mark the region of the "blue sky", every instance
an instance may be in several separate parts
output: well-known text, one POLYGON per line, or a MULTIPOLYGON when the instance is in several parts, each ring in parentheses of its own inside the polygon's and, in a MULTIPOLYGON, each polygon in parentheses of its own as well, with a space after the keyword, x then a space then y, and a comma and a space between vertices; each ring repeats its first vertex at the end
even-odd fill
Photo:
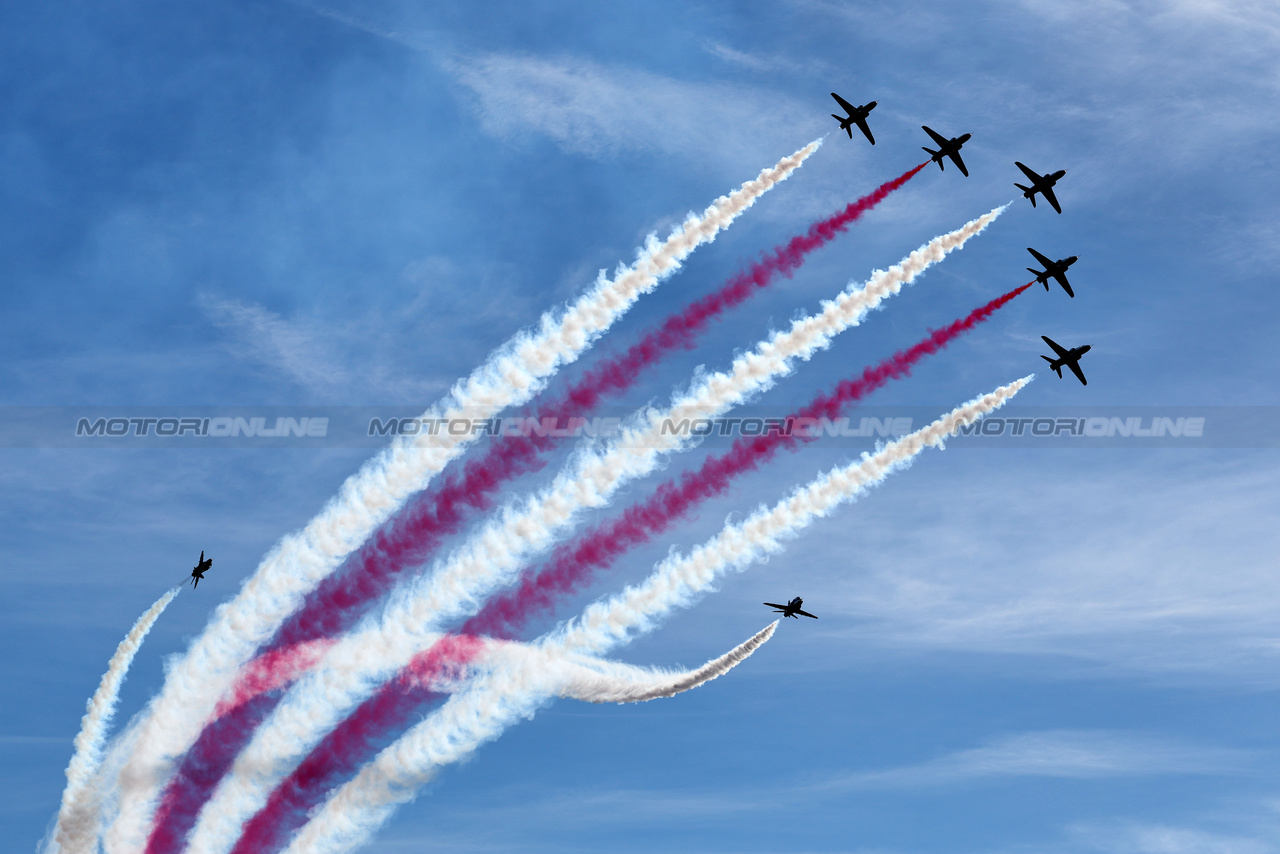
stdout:
MULTIPOLYGON (((0 403, 13 419, 35 406, 382 406, 421 411, 502 342, 633 254, 638 245, 815 137, 831 134, 816 156, 633 310, 565 379, 723 280, 756 255, 922 160, 923 125, 974 136, 963 151, 972 177, 930 168, 805 266, 649 375, 623 404, 663 401, 699 367, 722 368, 735 352, 932 237, 1015 197, 1015 158, 1043 171, 1064 167, 1061 216, 1018 200, 993 227, 758 401, 786 409, 1026 279, 1027 247, 1081 258, 1070 274, 1078 297, 1035 289, 869 404, 944 410, 1029 371, 1041 373, 1017 403, 1053 407, 1240 407, 1265 421, 1278 411, 1276 292, 1280 239, 1274 166, 1280 13, 1257 2, 702 3, 441 5, 383 1, 179 3, 17 5, 0 11, 0 257, 0 403), (1042 370, 1040 335, 1089 344, 1087 389, 1042 370), (830 90, 858 104, 874 98, 875 147, 836 134, 830 90)), ((731 676, 675 699, 624 708, 555 703, 444 775, 384 829, 370 850, 796 852, 1269 852, 1280 849, 1280 781, 1274 771, 1280 659, 1276 450, 1262 437, 1250 447, 985 448, 937 451, 620 653, 632 663, 700 664, 767 623, 760 601, 802 595, 820 622, 789 626, 731 676)), ((106 660, 135 618, 205 550, 217 561, 207 582, 179 597, 148 639, 123 691, 123 720, 159 688, 165 657, 181 650, 280 537, 303 526, 370 451, 335 443, 321 448, 0 448, 0 673, 0 832, 33 847, 55 812, 73 734, 106 660)), ((644 574, 672 547, 685 548, 855 451, 826 444, 775 462, 565 605, 558 618, 644 574)), ((698 450, 672 460, 666 475, 697 463, 698 450)))

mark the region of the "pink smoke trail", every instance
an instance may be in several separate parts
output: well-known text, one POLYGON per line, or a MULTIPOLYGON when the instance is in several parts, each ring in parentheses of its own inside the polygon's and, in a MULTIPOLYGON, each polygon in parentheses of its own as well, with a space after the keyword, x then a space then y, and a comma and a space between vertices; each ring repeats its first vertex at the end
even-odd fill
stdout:
MULTIPOLYGON (((550 606, 556 596, 587 582, 593 570, 606 566, 622 553, 668 527, 699 502, 726 489, 733 477, 757 467, 783 447, 794 448, 802 437, 784 431, 737 440, 727 453, 707 459, 699 469, 663 485, 648 499, 628 509, 617 519, 581 537, 574 546, 560 549, 543 571, 525 576, 518 588, 491 602, 457 632, 417 655, 396 679, 389 681, 328 735, 272 793, 264 807, 246 825, 231 854, 255 854, 278 851, 333 786, 350 775, 381 747, 381 742, 406 725, 424 704, 436 698, 431 686, 440 678, 455 678, 484 647, 486 636, 513 634, 530 617, 550 606)), ((907 376, 917 363, 992 316, 999 309, 1035 283, 1028 283, 991 301, 954 322, 839 385, 787 419, 836 418, 843 407, 894 379, 907 376)))

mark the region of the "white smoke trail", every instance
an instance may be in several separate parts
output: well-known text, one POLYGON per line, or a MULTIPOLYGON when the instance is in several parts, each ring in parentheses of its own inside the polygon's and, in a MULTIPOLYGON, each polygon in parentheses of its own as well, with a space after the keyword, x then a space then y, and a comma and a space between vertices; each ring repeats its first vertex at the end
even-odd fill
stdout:
POLYGON ((1031 374, 960 406, 923 428, 901 438, 851 464, 831 470, 769 508, 762 508, 738 524, 726 525, 716 536, 686 556, 673 555, 664 560, 647 580, 606 601, 588 606, 580 619, 565 626, 547 642, 571 650, 597 654, 629 639, 631 632, 651 630, 655 622, 676 607, 687 605, 694 597, 703 592, 726 570, 741 567, 767 553, 779 550, 784 539, 795 534, 842 503, 853 500, 909 462, 927 446, 940 446, 958 430, 1002 405, 1035 378, 1031 374))
MULTIPOLYGON (((109 854, 126 854, 141 847, 159 790, 175 760, 191 746, 238 671, 312 589, 414 493, 461 452, 471 437, 420 435, 410 440, 399 440, 346 481, 338 494, 304 530, 283 539, 267 556, 233 601, 219 607, 207 628, 186 655, 172 662, 163 688, 138 724, 137 751, 120 774, 121 809, 104 840, 109 854)), ((484 365, 453 387, 450 397, 422 417, 487 419, 506 407, 527 401, 557 368, 574 360, 640 297, 673 272, 697 246, 709 242, 767 191, 788 177, 823 143, 818 139, 764 171, 731 194, 718 199, 699 216, 691 215, 662 243, 652 235, 632 266, 619 269, 611 281, 601 275, 594 288, 561 314, 545 314, 536 332, 521 334, 493 354, 484 365)))
POLYGON ((158 618, 180 591, 182 587, 175 587, 166 593, 140 616, 115 651, 96 691, 88 702, 79 733, 74 740, 75 752, 66 770, 67 784, 62 796, 61 806, 47 851, 76 854, 92 852, 95 847, 100 818, 100 794, 93 784, 95 775, 102 763, 106 733, 115 712, 121 686, 130 667, 145 638, 158 618))
POLYGON ((580 509, 602 506, 625 481, 652 472, 663 455, 687 442, 687 437, 662 428, 669 418, 713 418, 789 372, 796 359, 807 359, 930 267, 980 233, 1004 211, 1006 204, 922 245, 888 271, 876 271, 864 286, 851 285, 834 300, 824 302, 823 311, 793 322, 789 330, 776 333, 733 362, 732 369, 704 377, 666 412, 648 411, 606 450, 582 453, 550 485, 515 508, 505 508, 428 577, 394 598, 382 618, 343 638, 328 653, 321 667, 304 677, 260 727, 205 806, 189 839, 190 854, 220 854, 230 848, 240 827, 264 805, 271 790, 353 708, 436 637, 435 630, 442 622, 474 611, 485 596, 509 580, 531 554, 544 547, 567 528, 580 509))
POLYGON ((427 578, 394 597, 383 616, 340 640, 328 653, 321 667, 306 675, 258 729, 204 809, 190 838, 191 854, 219 854, 235 842, 227 839, 264 804, 272 788, 353 708, 436 637, 435 631, 443 622, 474 611, 485 596, 509 580, 531 554, 544 547, 569 526, 578 510, 604 505, 622 483, 655 470, 663 454, 688 442, 688 437, 662 428, 670 418, 713 418, 790 371, 795 360, 808 358, 927 269, 980 233, 1008 206, 1002 206, 920 247, 888 271, 877 271, 864 286, 851 285, 834 300, 825 302, 821 312, 794 322, 789 330, 775 334, 735 361, 729 371, 707 375, 665 412, 647 411, 607 450, 581 453, 545 490, 498 514, 427 578), (260 772, 265 767, 278 769, 271 779, 260 772))
MULTIPOLYGON (((719 575, 779 549, 784 539, 795 534, 842 503, 852 500, 907 464, 927 446, 940 446, 961 428, 1004 404, 1033 379, 1030 375, 962 405, 932 423, 848 465, 827 472, 770 508, 761 508, 739 524, 728 524, 715 537, 684 557, 674 555, 661 562, 648 579, 605 602, 591 605, 579 620, 543 638, 540 644, 548 654, 571 652, 598 652, 629 639, 632 631, 649 629, 661 617, 707 590, 719 575)), ((406 733, 335 794, 292 842, 286 854, 347 852, 366 841, 400 803, 404 803, 443 766, 460 760, 521 717, 529 717, 548 695, 534 673, 521 684, 498 686, 478 679, 466 693, 452 697, 436 713, 406 733)))
POLYGON ((443 766, 459 761, 521 718, 530 718, 550 697, 569 697, 592 702, 630 703, 671 696, 697 687, 728 672, 771 638, 777 626, 777 620, 739 646, 699 668, 682 673, 667 673, 588 659, 580 662, 561 649, 540 645, 512 647, 518 660, 475 678, 464 690, 451 697, 437 713, 414 727, 362 769, 358 775, 336 791, 292 841, 284 854, 339 854, 363 845, 399 805, 411 800, 419 787, 431 779, 443 766))
POLYGON ((552 660, 574 661, 576 669, 565 676, 556 692, 556 696, 596 703, 635 703, 674 696, 700 686, 723 675, 747 658, 760 646, 772 637, 778 624, 776 620, 747 641, 717 659, 713 659, 699 668, 681 673, 662 672, 608 662, 609 670, 603 673, 596 658, 568 658, 565 648, 558 648, 553 644, 541 644, 538 651, 552 660))

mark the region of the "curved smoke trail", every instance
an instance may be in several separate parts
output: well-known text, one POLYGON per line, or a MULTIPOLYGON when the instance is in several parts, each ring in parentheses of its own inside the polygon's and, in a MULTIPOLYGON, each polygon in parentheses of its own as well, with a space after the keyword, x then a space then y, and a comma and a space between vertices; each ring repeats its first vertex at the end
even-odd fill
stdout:
MULTIPOLYGON (((782 547, 782 543, 839 505, 855 499, 903 467, 928 446, 940 447, 961 428, 1004 404, 1034 378, 1032 374, 964 404, 926 426, 848 465, 830 470, 770 508, 761 508, 739 523, 726 525, 716 536, 686 556, 673 555, 660 563, 647 580, 602 603, 591 604, 578 620, 543 638, 540 645, 556 650, 598 653, 631 639, 634 633, 653 629, 655 622, 677 607, 686 606, 728 569, 738 569, 782 547)), ((294 839, 285 854, 346 852, 367 840, 392 812, 445 765, 459 761, 522 717, 529 717, 546 698, 537 685, 491 686, 479 679, 464 695, 456 695, 381 753, 348 782, 336 791, 294 839)))
MULTIPOLYGON (((396 442, 345 482, 339 494, 303 531, 286 537, 273 549, 234 599, 217 610, 204 634, 171 666, 161 692, 138 723, 137 747, 119 777, 120 810, 104 839, 109 854, 123 854, 143 848, 159 788, 169 776, 174 760, 190 747, 240 667, 265 643, 308 593, 410 496, 461 452, 468 437, 419 436, 414 440, 396 442)), ((700 217, 691 215, 664 243, 651 237, 635 262, 607 281, 602 274, 595 287, 559 315, 545 314, 535 332, 518 335, 468 377, 454 385, 449 400, 430 410, 424 418, 483 417, 529 399, 558 367, 575 359, 643 294, 676 269, 697 246, 710 241, 762 195, 797 169, 822 143, 817 139, 713 204, 700 217)))
POLYGON ((263 845, 284 814, 296 811, 289 804, 273 802, 260 769, 275 768, 281 781, 353 709, 435 638, 427 638, 441 622, 478 610, 480 601, 499 585, 507 582, 532 552, 542 549, 570 524, 578 510, 603 505, 624 481, 652 472, 664 453, 680 447, 687 439, 661 429, 666 418, 714 417, 788 373, 795 359, 807 359, 919 275, 985 229, 1008 206, 1001 206, 921 246, 888 271, 877 271, 863 287, 850 286, 819 313, 793 322, 789 331, 776 333, 734 361, 731 371, 707 375, 666 412, 649 411, 607 450, 582 453, 551 484, 516 507, 508 507, 472 537, 439 569, 390 604, 379 622, 342 638, 324 658, 324 667, 307 675, 255 733, 202 812, 189 842, 192 854, 220 854, 245 827, 244 845, 263 845))
POLYGON ((476 678, 461 692, 450 698, 438 711, 376 757, 358 776, 336 792, 290 843, 286 854, 333 854, 350 851, 365 843, 399 805, 407 802, 444 766, 460 760, 522 718, 529 718, 552 696, 570 697, 593 702, 637 702, 670 696, 691 689, 726 673, 770 639, 778 625, 776 621, 739 646, 693 671, 624 681, 614 676, 579 670, 574 675, 535 667, 503 668, 476 678), (430 758, 423 762, 415 749, 420 743, 429 745, 430 758))
POLYGON ((115 651, 82 719, 81 729, 74 742, 75 751, 66 771, 67 785, 63 793, 60 810, 48 850, 74 854, 94 851, 100 819, 101 796, 91 782, 101 765, 107 729, 114 715, 121 686, 130 667, 145 638, 159 617, 180 591, 182 587, 175 587, 167 592, 140 616, 115 651))

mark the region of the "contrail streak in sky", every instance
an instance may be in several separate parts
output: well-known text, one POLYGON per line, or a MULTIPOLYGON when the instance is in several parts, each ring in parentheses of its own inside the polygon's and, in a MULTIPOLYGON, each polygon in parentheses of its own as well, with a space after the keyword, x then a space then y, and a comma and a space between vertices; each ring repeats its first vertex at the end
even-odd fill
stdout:
POLYGON ((98 687, 88 704, 81 723, 81 730, 74 740, 75 751, 66 772, 67 782, 49 850, 73 854, 91 854, 96 848, 96 839, 99 827, 101 798, 91 783, 101 764, 106 733, 115 711, 121 686, 132 662, 155 622, 180 591, 182 587, 175 587, 166 593, 141 615, 118 646, 98 687))
MULTIPOLYGON (((119 777, 120 810, 103 840, 109 854, 129 854, 146 846, 147 830, 159 791, 177 759, 192 745, 222 694, 229 688, 239 668, 275 633, 285 618, 302 604, 303 598, 407 499, 462 451, 468 438, 445 435, 396 442, 345 482, 340 492, 303 531, 286 537, 271 551, 232 601, 219 607, 206 630, 185 655, 173 661, 162 689, 139 723, 135 750, 119 777)), ((691 216, 663 243, 652 236, 634 263, 608 280, 602 274, 595 287, 563 312, 544 315, 536 331, 521 334, 495 352, 484 365, 453 387, 449 400, 429 411, 424 418, 485 417, 529 399, 558 367, 574 360, 642 295, 675 270, 697 246, 710 241, 767 191, 786 178, 821 145, 819 139, 779 162, 728 196, 719 199, 700 216, 691 216)))

